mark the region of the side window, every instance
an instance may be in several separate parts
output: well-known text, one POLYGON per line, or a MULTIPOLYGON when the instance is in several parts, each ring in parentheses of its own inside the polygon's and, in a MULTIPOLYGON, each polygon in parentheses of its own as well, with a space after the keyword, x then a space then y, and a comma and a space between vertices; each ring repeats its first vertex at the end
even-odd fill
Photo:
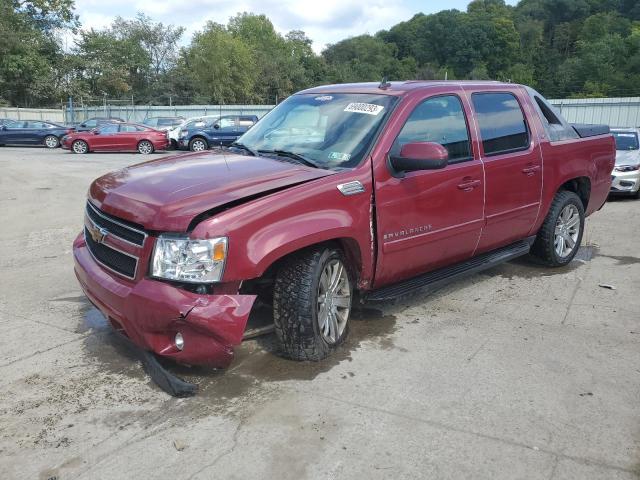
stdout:
POLYGON ((515 96, 510 93, 473 93, 472 99, 476 114, 485 155, 494 155, 529 148, 529 135, 522 110, 515 96))
POLYGON ((140 131, 140 129, 134 125, 120 124, 120 132, 135 132, 140 131))
POLYGON ((436 142, 446 148, 449 153, 449 162, 453 163, 471 159, 472 157, 466 119, 460 99, 455 94, 430 98, 424 101, 413 110, 395 141, 391 151, 395 154, 399 154, 400 150, 404 144, 414 142, 436 142))
POLYGON ((97 125, 97 120, 95 119, 91 119, 93 120, 86 120, 88 121, 84 122, 84 126, 88 128, 95 128, 97 125))
POLYGON ((118 125, 116 124, 104 124, 99 127, 99 130, 100 134, 110 134, 117 133, 118 131, 118 125))
POLYGON ((26 123, 26 128, 35 129, 41 129, 46 128, 46 126, 43 122, 37 121, 29 121, 27 122, 26 123))
POLYGON ((230 129, 234 128, 236 123, 235 121, 235 117, 221 117, 219 121, 217 122, 221 130, 224 129, 230 129))

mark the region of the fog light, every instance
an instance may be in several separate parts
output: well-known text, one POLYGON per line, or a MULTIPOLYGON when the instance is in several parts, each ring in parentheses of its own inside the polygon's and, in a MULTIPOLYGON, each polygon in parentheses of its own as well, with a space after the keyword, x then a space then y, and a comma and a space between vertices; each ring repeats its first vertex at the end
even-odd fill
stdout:
POLYGON ((182 334, 178 332, 175 337, 175 344, 177 349, 181 351, 183 350, 184 346, 184 340, 182 334))

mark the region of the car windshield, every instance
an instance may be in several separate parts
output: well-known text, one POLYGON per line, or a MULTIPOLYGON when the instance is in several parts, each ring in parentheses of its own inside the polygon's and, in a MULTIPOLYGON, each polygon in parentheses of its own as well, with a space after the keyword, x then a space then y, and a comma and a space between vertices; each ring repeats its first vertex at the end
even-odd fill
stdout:
POLYGON ((617 150, 639 150, 639 143, 637 133, 633 132, 612 132, 614 136, 617 150))
POLYGON ((388 95, 370 94, 333 94, 303 94, 293 95, 273 109, 245 134, 238 139, 238 143, 260 154, 274 153, 295 162, 296 156, 303 157, 318 167, 330 169, 352 168, 358 165, 366 153, 380 127, 395 103, 396 98, 388 95))

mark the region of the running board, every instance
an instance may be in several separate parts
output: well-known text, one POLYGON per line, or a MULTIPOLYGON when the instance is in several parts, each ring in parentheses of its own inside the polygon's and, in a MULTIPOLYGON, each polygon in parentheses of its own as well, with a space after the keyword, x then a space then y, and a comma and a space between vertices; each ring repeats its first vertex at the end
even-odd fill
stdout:
POLYGON ((531 237, 504 247, 482 254, 460 263, 446 267, 388 286, 372 291, 364 297, 364 301, 376 302, 392 300, 420 290, 428 294, 458 279, 485 270, 529 253, 530 249, 535 237, 531 237))

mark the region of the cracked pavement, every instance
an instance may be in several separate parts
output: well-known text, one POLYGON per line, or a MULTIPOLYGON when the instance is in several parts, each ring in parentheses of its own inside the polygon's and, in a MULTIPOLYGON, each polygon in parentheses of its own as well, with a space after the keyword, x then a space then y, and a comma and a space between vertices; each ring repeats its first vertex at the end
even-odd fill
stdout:
POLYGON ((331 358, 321 363, 295 363, 278 357, 271 335, 244 342, 227 372, 171 367, 175 373, 201 386, 197 397, 175 400, 156 388, 96 311, 84 298, 73 274, 71 242, 81 227, 85 195, 90 181, 102 173, 150 158, 131 154, 93 154, 79 157, 59 150, 0 147, 0 292, 0 371, 5 385, 0 400, 0 470, 2 479, 191 479, 232 478, 324 479, 336 478, 567 479, 639 479, 640 468, 640 201, 614 200, 589 218, 579 258, 563 269, 548 270, 522 258, 459 282, 429 297, 417 295, 392 305, 365 305, 355 313, 348 342, 331 358), (616 290, 603 289, 600 284, 615 285, 616 290))

